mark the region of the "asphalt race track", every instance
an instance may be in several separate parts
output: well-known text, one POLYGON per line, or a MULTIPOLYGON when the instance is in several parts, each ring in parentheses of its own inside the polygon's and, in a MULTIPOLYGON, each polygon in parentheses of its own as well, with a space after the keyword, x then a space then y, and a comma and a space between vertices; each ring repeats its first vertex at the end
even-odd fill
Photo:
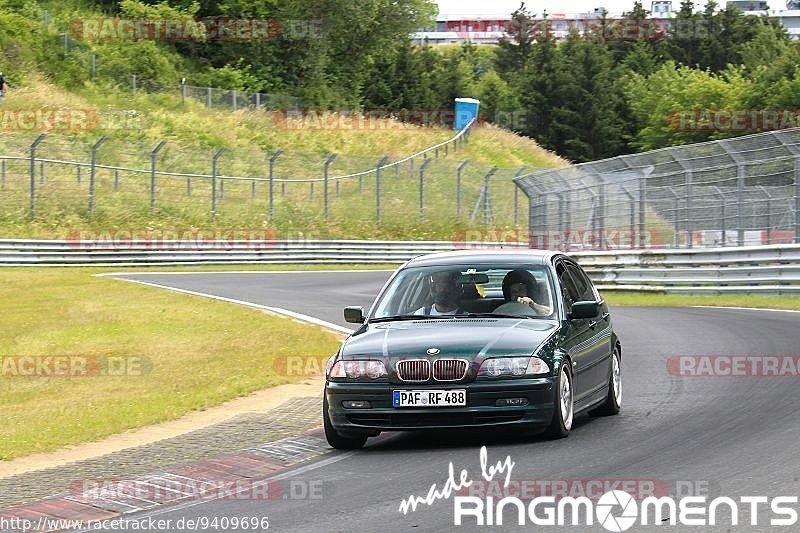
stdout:
MULTIPOLYGON (((617 417, 591 419, 580 417, 568 439, 552 441, 493 433, 385 434, 370 440, 362 451, 330 453, 294 471, 293 480, 323 483, 321 499, 280 499, 268 502, 236 501, 201 502, 190 507, 159 510, 157 518, 190 518, 217 516, 269 516, 270 529, 281 531, 427 531, 474 530, 474 519, 455 529, 452 499, 444 499, 405 515, 398 511, 401 501, 412 494, 424 497, 435 482, 440 489, 447 479, 450 461, 457 472, 465 468, 472 479, 480 479, 479 449, 486 444, 490 465, 509 456, 515 463, 511 480, 557 480, 652 481, 674 493, 675 488, 693 486, 697 493, 715 496, 798 496, 800 467, 797 448, 800 437, 798 377, 676 377, 667 372, 667 358, 682 355, 797 355, 800 350, 800 313, 696 308, 614 308, 613 319, 623 345, 623 412, 617 417)), ((122 277, 283 308, 342 325, 341 310, 345 305, 370 305, 389 272, 346 272, 264 273, 238 274, 141 274, 122 277)), ((742 513, 740 528, 665 526, 667 531, 716 529, 722 531, 797 531, 796 527, 748 526, 749 511, 742 513)), ((525 526, 494 526, 495 530, 561 530, 565 527, 536 527, 529 523, 525 526)), ((637 524, 631 531, 653 530, 637 524)), ((591 531, 605 531, 596 522, 591 531)))

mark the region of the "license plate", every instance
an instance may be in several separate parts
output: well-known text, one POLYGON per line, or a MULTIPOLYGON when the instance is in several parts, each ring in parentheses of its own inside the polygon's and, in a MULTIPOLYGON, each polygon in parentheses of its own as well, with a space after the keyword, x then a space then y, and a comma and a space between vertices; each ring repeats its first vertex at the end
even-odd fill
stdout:
POLYGON ((443 407, 466 406, 466 390, 394 390, 392 400, 393 407, 443 407))

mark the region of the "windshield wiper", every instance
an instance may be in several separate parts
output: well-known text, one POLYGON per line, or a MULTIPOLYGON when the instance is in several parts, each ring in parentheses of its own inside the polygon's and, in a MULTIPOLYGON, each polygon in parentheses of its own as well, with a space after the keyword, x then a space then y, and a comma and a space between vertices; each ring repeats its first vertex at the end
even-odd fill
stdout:
POLYGON ((467 313, 463 314, 458 314, 453 316, 456 318, 505 318, 528 319, 536 318, 535 317, 527 315, 513 315, 507 314, 485 313, 467 313))
POLYGON ((370 319, 370 323, 387 322, 392 321, 415 320, 437 319, 444 318, 448 318, 447 315, 438 316, 428 315, 421 315, 406 314, 402 315, 397 315, 370 319))

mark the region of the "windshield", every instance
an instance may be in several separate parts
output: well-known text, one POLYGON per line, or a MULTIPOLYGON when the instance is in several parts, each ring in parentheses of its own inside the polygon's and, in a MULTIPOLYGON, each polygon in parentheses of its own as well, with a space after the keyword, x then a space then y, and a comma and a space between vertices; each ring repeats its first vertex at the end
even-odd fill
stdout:
POLYGON ((544 266, 484 266, 462 265, 450 267, 430 267, 410 268, 398 273, 374 308, 371 320, 481 315, 504 317, 554 318, 555 307, 549 270, 544 266))

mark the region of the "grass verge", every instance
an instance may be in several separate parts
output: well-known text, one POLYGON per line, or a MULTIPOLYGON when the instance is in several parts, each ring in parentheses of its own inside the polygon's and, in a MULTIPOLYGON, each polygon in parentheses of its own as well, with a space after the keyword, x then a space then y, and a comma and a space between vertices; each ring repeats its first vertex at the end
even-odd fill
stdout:
POLYGON ((68 445, 96 440, 123 431, 181 417, 188 412, 208 408, 261 389, 299 380, 280 372, 282 357, 304 355, 319 357, 334 353, 339 344, 335 336, 320 329, 231 304, 90 276, 102 269, 0 269, 0 299, 5 303, 4 318, 0 323, 0 356, 4 356, 0 380, 0 460, 7 460, 33 453, 50 451, 68 445), (141 364, 124 376, 64 377, 31 377, 18 375, 20 360, 7 358, 25 355, 50 356, 118 357, 141 364))
POLYGON ((696 295, 673 294, 653 292, 601 291, 603 296, 611 306, 678 306, 682 307, 699 306, 736 307, 793 310, 800 310, 800 296, 774 296, 742 294, 696 295))

